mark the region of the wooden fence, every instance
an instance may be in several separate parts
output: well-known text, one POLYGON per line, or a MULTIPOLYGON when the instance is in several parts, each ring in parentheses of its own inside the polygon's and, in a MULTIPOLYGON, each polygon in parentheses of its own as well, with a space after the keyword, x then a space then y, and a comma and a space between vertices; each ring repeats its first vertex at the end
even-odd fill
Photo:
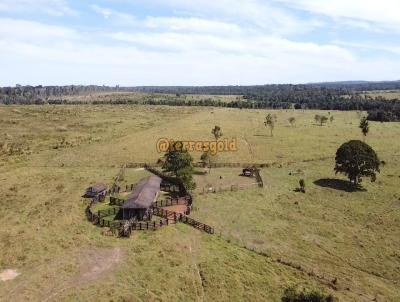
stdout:
POLYGON ((259 187, 259 183, 258 182, 256 183, 248 184, 232 185, 222 186, 218 186, 214 187, 208 186, 203 187, 199 194, 204 194, 222 192, 226 192, 230 191, 233 192, 241 190, 251 189, 252 188, 259 187))
MULTIPOLYGON (((281 164, 283 164, 278 162, 262 163, 249 163, 251 162, 246 163, 242 162, 242 163, 235 162, 227 163, 220 163, 216 162, 218 163, 211 163, 211 168, 225 168, 223 167, 232 168, 243 168, 248 167, 267 168, 276 166, 281 164)), ((163 165, 159 163, 147 164, 149 163, 127 163, 126 166, 128 168, 145 168, 149 166, 156 167, 160 167, 163 165)), ((199 168, 209 167, 209 165, 206 165, 202 162, 198 162, 193 164, 194 167, 199 168)))
POLYGON ((170 188, 176 186, 180 189, 178 190, 180 195, 186 197, 187 200, 189 205, 192 205, 193 199, 192 195, 186 187, 181 179, 167 175, 164 173, 148 165, 145 165, 145 169, 154 174, 160 177, 164 181, 163 188, 166 189, 166 186, 170 186, 170 188))
POLYGON ((124 178, 126 166, 126 164, 124 164, 121 168, 119 172, 116 177, 115 176, 114 182, 111 188, 111 193, 119 192, 120 191, 120 187, 119 185, 120 181, 124 178))
POLYGON ((153 210, 153 215, 162 217, 167 219, 174 220, 175 224, 178 221, 189 225, 195 228, 203 231, 210 234, 214 234, 214 228, 208 225, 195 220, 183 214, 167 210, 160 208, 154 207, 153 210))
POLYGON ((157 200, 157 201, 153 203, 153 207, 165 207, 177 205, 188 205, 188 201, 185 199, 179 198, 175 198, 177 199, 173 199, 157 200))
POLYGON ((255 174, 259 187, 263 187, 264 185, 263 180, 260 174, 260 171, 257 167, 255 170, 255 174))
POLYGON ((129 236, 133 230, 156 230, 171 223, 175 223, 179 222, 187 224, 195 228, 203 231, 210 234, 214 234, 214 228, 208 225, 195 220, 183 214, 167 210, 157 207, 153 207, 153 215, 162 217, 163 219, 156 221, 137 222, 135 221, 130 222, 128 221, 112 221, 104 219, 104 217, 115 215, 119 210, 116 208, 105 210, 101 210, 94 213, 89 205, 86 209, 86 214, 89 221, 102 227, 109 227, 112 231, 124 236, 129 236), (128 229, 123 232, 124 227, 128 222, 128 229))
POLYGON ((117 198, 113 196, 110 196, 110 205, 122 206, 126 200, 117 198))

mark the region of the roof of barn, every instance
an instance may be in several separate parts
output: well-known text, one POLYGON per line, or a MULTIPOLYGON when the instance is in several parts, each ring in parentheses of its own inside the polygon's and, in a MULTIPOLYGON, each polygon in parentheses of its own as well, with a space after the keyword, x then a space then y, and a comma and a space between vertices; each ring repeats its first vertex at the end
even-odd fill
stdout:
POLYGON ((127 209, 143 209, 151 207, 151 206, 160 190, 160 186, 162 179, 157 176, 151 176, 141 180, 135 187, 132 193, 128 197, 128 198, 123 205, 122 208, 127 209))

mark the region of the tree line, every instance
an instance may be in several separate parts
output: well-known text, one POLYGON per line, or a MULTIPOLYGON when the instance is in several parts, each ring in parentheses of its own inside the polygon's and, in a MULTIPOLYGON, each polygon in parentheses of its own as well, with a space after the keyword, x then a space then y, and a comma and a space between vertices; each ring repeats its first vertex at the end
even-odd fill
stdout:
POLYGON ((298 85, 285 84, 273 85, 241 86, 225 86, 181 87, 177 86, 163 87, 140 87, 78 86, 21 86, 0 88, 0 103, 7 104, 81 104, 81 102, 61 98, 65 96, 83 95, 98 92, 134 92, 175 94, 175 98, 170 96, 159 99, 146 98, 140 101, 120 98, 98 101, 92 101, 91 104, 131 104, 185 106, 202 106, 225 107, 245 109, 309 109, 332 110, 363 110, 369 113, 368 119, 376 121, 400 121, 400 99, 385 100, 381 97, 374 97, 365 95, 365 91, 392 89, 400 89, 400 81, 395 82, 365 82, 349 83, 345 82, 298 85), (181 94, 236 95, 243 96, 243 100, 238 99, 230 102, 225 102, 206 97, 199 100, 188 100, 181 94))

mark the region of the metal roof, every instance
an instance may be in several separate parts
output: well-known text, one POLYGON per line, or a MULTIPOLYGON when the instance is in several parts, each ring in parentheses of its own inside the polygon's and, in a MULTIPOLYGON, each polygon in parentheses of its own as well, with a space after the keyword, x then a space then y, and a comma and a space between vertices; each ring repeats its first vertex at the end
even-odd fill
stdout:
POLYGON ((143 209, 151 207, 151 206, 160 190, 160 186, 162 179, 157 176, 151 176, 141 180, 135 187, 135 188, 123 205, 122 208, 127 209, 143 209))

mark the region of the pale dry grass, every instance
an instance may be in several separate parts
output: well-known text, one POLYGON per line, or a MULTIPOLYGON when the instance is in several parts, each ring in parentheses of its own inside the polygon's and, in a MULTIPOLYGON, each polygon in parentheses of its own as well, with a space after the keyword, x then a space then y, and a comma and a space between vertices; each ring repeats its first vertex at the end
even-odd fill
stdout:
MULTIPOLYGON (((2 106, 0 110, 0 138, 28 144, 32 153, 0 157, 0 193, 2 210, 0 236, 0 268, 15 268, 22 275, 1 285, 0 297, 12 301, 40 300, 42 292, 51 294, 79 272, 78 262, 88 250, 121 248, 125 251, 124 264, 104 276, 77 289, 67 289, 56 296, 57 300, 142 301, 213 301, 278 301, 284 287, 296 283, 317 287, 324 287, 315 278, 237 246, 236 242, 299 264, 306 269, 337 278, 339 291, 333 293, 343 301, 371 301, 376 294, 379 301, 398 301, 399 264, 399 169, 400 141, 393 139, 400 134, 400 123, 372 123, 367 141, 387 163, 374 184, 365 182, 366 192, 351 193, 314 184, 317 179, 334 178, 333 162, 336 149, 346 140, 362 138, 358 126, 358 115, 354 112, 332 112, 334 122, 322 127, 314 124, 314 114, 329 114, 319 111, 274 111, 279 119, 272 138, 262 121, 268 111, 204 108, 125 106, 2 106), (154 233, 137 233, 129 240, 103 236, 100 229, 87 222, 84 215, 85 202, 80 197, 91 182, 102 181, 110 185, 123 162, 155 162, 162 154, 157 153, 155 144, 159 137, 192 140, 212 140, 211 128, 220 125, 225 136, 238 138, 238 152, 220 154, 218 161, 271 163, 273 167, 264 169, 262 173, 266 187, 261 189, 196 196, 193 216, 212 225, 225 236, 231 238, 231 243, 214 236, 207 235, 183 225, 171 226, 154 233), (294 193, 300 177, 305 179, 307 194, 294 193), (63 148, 53 149, 64 136, 67 141, 78 142, 63 148), (287 121, 292 115, 297 119, 293 128, 287 121), (288 174, 301 169, 301 175, 288 174), (14 295, 20 288, 21 296, 14 295)), ((146 175, 145 170, 127 169, 125 182, 129 184, 146 175)), ((235 180, 240 169, 224 170, 223 178, 235 180)), ((201 153, 193 153, 197 161, 201 153)))

